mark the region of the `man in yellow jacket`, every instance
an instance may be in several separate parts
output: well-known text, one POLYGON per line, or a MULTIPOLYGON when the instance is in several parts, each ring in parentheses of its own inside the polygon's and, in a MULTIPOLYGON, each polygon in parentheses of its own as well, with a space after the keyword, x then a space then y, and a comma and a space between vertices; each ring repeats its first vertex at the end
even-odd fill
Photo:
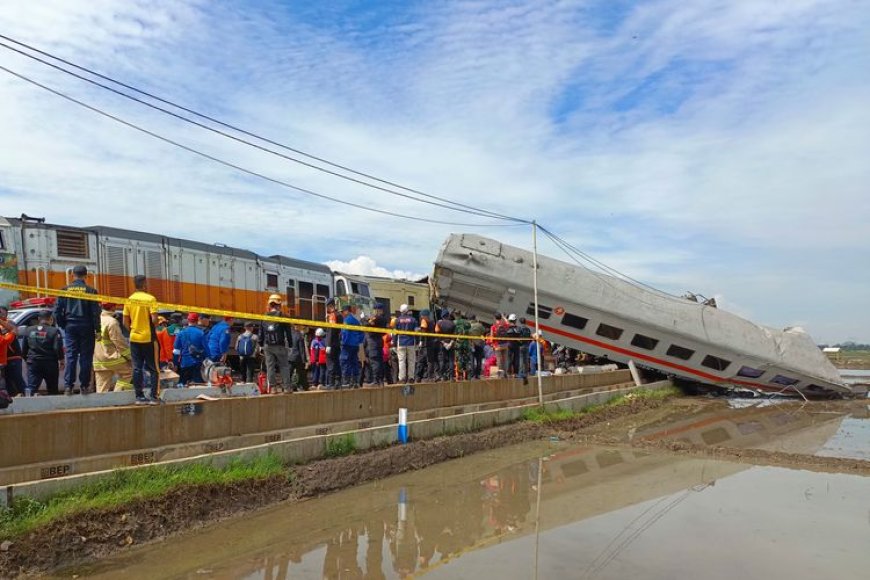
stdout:
POLYGON ((128 340, 123 334, 121 325, 114 315, 118 305, 109 303, 101 303, 102 312, 100 317, 101 331, 95 346, 94 361, 94 368, 96 380, 96 392, 101 393, 112 390, 112 380, 117 375, 117 380, 114 386, 114 390, 128 390, 132 388, 132 370, 130 348, 128 340))

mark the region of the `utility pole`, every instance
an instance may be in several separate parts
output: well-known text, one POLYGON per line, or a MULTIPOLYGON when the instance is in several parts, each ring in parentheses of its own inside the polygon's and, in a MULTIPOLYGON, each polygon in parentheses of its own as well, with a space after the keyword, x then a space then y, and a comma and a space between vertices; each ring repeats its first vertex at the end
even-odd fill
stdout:
POLYGON ((538 365, 536 376, 537 377, 538 397, 539 405, 543 407, 542 372, 543 363, 541 350, 540 335, 538 292, 538 279, 537 226, 536 221, 532 220, 533 234, 533 280, 535 319, 535 342, 538 365))

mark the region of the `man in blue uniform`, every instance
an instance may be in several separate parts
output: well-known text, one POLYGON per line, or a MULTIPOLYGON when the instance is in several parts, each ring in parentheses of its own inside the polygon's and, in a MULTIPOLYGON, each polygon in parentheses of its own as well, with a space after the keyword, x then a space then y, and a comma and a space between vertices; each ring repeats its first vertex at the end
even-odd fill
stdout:
POLYGON ((231 327, 233 320, 231 317, 225 317, 224 319, 212 326, 208 334, 208 358, 215 363, 225 363, 227 354, 229 349, 231 334, 231 327))
MULTIPOLYGON (((360 382, 360 371, 359 348, 362 344, 364 340, 364 333, 359 331, 354 331, 346 329, 342 329, 340 334, 341 338, 341 347, 340 360, 342 371, 342 375, 344 383, 342 388, 351 387, 358 387, 360 382)), ((345 325, 360 326, 360 322, 355 316, 350 305, 345 305, 342 309, 342 313, 345 325)))
MULTIPOLYGON (((63 330, 63 345, 65 353, 64 388, 67 395, 72 395, 77 370, 82 395, 90 392, 90 385, 96 337, 101 331, 99 304, 94 301, 63 297, 59 297, 54 310, 55 323, 63 330)), ((97 290, 86 284, 87 268, 81 264, 73 268, 74 281, 61 290, 78 294, 97 294, 97 290)))

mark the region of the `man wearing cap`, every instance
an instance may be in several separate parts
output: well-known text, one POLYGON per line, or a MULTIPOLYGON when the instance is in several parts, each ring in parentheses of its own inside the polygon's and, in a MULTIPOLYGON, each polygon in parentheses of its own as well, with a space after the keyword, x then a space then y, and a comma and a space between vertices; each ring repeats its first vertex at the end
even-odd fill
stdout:
MULTIPOLYGON (((342 384, 342 373, 340 360, 341 350, 341 328, 328 328, 325 341, 327 358, 326 369, 326 377, 325 384, 327 388, 338 389, 342 384)), ((336 309, 335 300, 331 299, 327 304, 327 314, 326 321, 332 324, 343 324, 343 319, 342 314, 336 309)))
MULTIPOLYGON (((289 324, 272 321, 263 321, 261 325, 260 334, 265 360, 269 387, 275 391, 279 372, 283 392, 293 393, 291 381, 292 376, 289 358, 289 348, 292 337, 291 328, 289 324)), ((267 316, 276 317, 284 317, 281 308, 284 299, 278 294, 272 294, 267 301, 267 316)))
POLYGON ((93 368, 95 372, 96 392, 103 393, 113 390, 113 378, 117 375, 117 379, 114 384, 114 390, 132 390, 132 371, 130 347, 127 339, 124 335, 120 323, 115 317, 115 311, 119 305, 104 302, 100 304, 102 310, 100 319, 101 323, 101 330, 99 339, 95 347, 93 368))
POLYGON ((203 382, 200 370, 206 355, 205 333, 202 324, 206 324, 205 320, 201 320, 199 315, 195 313, 190 313, 187 318, 189 324, 175 336, 173 353, 180 362, 179 379, 178 386, 189 386, 193 383, 199 383, 203 382))
MULTIPOLYGON (((71 395, 75 384, 77 369, 81 392, 85 395, 90 389, 91 373, 96 336, 101 332, 100 309, 96 301, 62 297, 58 298, 54 310, 55 323, 63 330, 63 344, 65 352, 64 386, 66 394, 71 395)), ((77 265, 72 270, 74 278, 73 282, 61 289, 74 294, 97 294, 96 289, 86 284, 87 268, 82 265, 77 265)))
MULTIPOLYGON (((367 374, 367 382, 372 385, 383 385, 384 379, 383 342, 383 332, 367 332, 365 340, 365 352, 368 363, 369 372, 367 374)), ((387 318, 384 314, 384 306, 380 303, 376 303, 374 307, 374 313, 366 319, 366 326, 374 328, 387 328, 389 322, 387 318)))
MULTIPOLYGON (((416 337, 409 335, 399 334, 397 338, 398 380, 400 383, 409 382, 414 383, 414 375, 416 368, 416 337)), ((410 311, 407 304, 401 304, 399 311, 399 316, 392 321, 391 327, 397 330, 412 331, 418 331, 419 327, 416 319, 410 311)))
MULTIPOLYGON (((363 332, 345 329, 342 329, 340 334, 341 338, 341 348, 340 361, 342 369, 343 387, 355 387, 359 386, 360 378, 360 370, 359 349, 365 340, 363 332)), ((355 316, 353 312, 353 307, 349 305, 345 305, 342 309, 342 314, 345 325, 360 326, 360 322, 355 316)))

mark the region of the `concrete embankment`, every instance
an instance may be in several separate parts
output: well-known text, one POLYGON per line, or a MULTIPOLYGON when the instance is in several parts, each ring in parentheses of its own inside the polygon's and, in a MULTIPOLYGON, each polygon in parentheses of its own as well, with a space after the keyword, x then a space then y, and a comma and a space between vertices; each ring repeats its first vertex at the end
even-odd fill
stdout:
MULTIPOLYGON (((356 432, 359 448, 387 445, 396 440, 396 414, 399 408, 408 408, 415 437, 421 438, 491 426, 516 420, 524 406, 537 404, 535 384, 514 379, 452 383, 424 384, 344 391, 314 392, 289 396, 236 397, 212 401, 171 403, 158 407, 90 408, 0 417, 0 437, 6 448, 0 460, 0 502, 8 502, 21 495, 40 497, 74 486, 112 470, 166 462, 207 461, 220 465, 239 457, 275 451, 287 462, 304 462, 323 455, 328 439, 338 433, 356 432)), ((599 402, 634 385, 627 370, 602 373, 545 377, 543 387, 546 401, 577 399, 583 406, 599 402)))

